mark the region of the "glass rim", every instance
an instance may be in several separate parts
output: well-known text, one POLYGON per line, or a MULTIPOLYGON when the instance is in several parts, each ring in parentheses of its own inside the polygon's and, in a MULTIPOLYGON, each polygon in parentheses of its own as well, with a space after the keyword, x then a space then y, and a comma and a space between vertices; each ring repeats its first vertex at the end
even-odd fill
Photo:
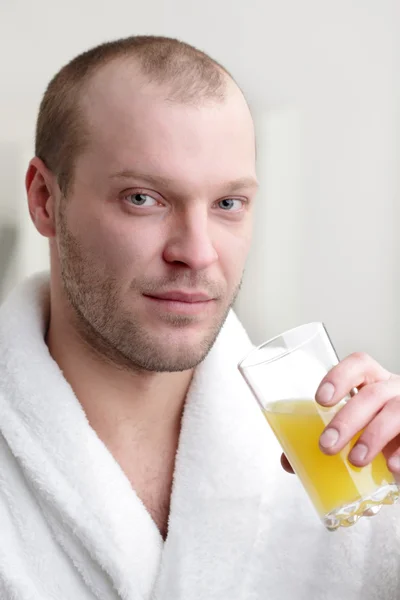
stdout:
POLYGON ((296 326, 277 335, 251 349, 239 363, 238 368, 242 373, 249 368, 271 363, 275 361, 291 354, 301 348, 315 338, 320 333, 321 327, 327 336, 327 332, 323 322, 317 321, 313 321, 311 322, 296 326), (243 364, 254 354, 255 355, 263 348, 271 344, 278 339, 290 334, 300 329, 309 327, 314 325, 317 329, 308 337, 301 342, 283 352, 277 356, 272 356, 274 357, 264 359, 259 362, 247 365, 243 364))

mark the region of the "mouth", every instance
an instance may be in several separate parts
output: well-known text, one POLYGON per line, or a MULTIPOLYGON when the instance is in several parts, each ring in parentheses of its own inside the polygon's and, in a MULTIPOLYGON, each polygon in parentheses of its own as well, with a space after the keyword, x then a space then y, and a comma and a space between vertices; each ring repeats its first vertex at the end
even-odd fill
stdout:
POLYGON ((215 299, 203 292, 189 292, 177 290, 176 291, 172 291, 148 295, 146 294, 143 296, 156 306, 163 310, 181 314, 198 314, 203 312, 215 304, 215 299))

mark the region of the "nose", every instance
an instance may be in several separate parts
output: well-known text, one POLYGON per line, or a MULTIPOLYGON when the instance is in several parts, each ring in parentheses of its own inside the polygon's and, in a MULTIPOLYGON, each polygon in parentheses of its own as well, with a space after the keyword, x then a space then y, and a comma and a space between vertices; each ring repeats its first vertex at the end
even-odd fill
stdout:
POLYGON ((205 210, 198 210, 187 214, 179 215, 171 225, 171 234, 164 248, 163 257, 166 262, 171 263, 180 263, 193 270, 203 270, 210 266, 218 260, 218 255, 212 241, 210 234, 210 226, 208 216, 205 210))

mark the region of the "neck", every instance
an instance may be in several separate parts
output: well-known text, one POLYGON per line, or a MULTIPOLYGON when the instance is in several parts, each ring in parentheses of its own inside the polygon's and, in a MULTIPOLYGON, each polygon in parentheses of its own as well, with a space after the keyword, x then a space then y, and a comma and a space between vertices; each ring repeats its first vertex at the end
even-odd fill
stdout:
POLYGON ((157 444, 172 436, 179 436, 181 418, 188 389, 193 375, 193 371, 161 373, 122 369, 93 350, 72 324, 72 319, 66 318, 66 309, 58 310, 52 305, 47 338, 50 353, 59 366, 83 408, 91 426, 106 445, 110 446, 121 445, 126 440, 145 440, 146 444, 157 444))

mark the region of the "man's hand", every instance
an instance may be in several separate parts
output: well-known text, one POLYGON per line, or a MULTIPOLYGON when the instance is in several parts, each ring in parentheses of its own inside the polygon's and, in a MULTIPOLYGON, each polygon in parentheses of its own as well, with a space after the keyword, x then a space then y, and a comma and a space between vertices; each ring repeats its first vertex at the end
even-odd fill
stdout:
MULTIPOLYGON (((386 458, 389 470, 396 474, 400 474, 400 376, 390 373, 368 355, 363 353, 354 353, 339 363, 324 377, 316 393, 316 401, 323 407, 334 406, 355 388, 359 390, 333 418, 320 437, 320 448, 326 455, 333 455, 342 450, 358 432, 364 430, 357 443, 349 454, 350 463, 358 467, 367 466, 379 452, 383 451, 386 458)), ((281 460, 284 469, 289 472, 294 472, 284 454, 281 460)))

